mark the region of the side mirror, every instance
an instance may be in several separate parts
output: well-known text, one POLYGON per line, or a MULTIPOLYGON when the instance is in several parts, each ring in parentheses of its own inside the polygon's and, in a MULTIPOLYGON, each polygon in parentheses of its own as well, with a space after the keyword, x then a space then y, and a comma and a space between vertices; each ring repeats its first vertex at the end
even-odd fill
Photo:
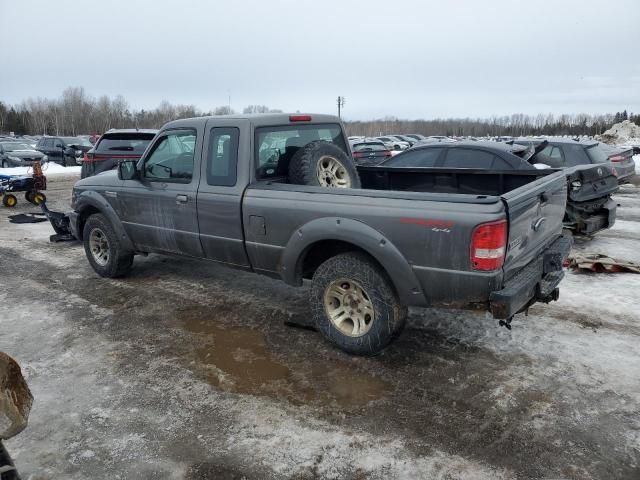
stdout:
POLYGON ((140 176, 137 167, 137 160, 121 160, 118 165, 118 178, 121 180, 139 180, 140 176))

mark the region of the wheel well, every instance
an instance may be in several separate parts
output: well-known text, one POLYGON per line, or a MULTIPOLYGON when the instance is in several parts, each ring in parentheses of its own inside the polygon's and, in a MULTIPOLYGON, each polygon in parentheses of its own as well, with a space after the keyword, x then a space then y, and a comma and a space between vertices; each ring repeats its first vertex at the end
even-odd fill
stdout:
POLYGON ((302 279, 311 279, 317 268, 324 262, 330 258, 343 253, 350 252, 360 252, 366 255, 382 269, 386 273, 384 267, 371 255, 365 250, 351 243, 338 240, 323 240, 310 245, 302 254, 297 267, 297 278, 302 279))
POLYGON ((101 213, 99 209, 91 205, 88 205, 81 210, 78 219, 78 226, 77 224, 78 232, 77 232, 81 241, 83 233, 84 227, 87 220, 91 215, 101 213))

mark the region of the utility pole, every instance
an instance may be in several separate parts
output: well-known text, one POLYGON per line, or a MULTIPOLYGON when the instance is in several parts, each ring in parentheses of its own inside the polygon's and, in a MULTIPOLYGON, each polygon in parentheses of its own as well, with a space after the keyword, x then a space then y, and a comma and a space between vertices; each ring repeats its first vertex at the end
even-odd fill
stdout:
POLYGON ((341 96, 339 96, 337 97, 338 115, 340 119, 341 117, 341 109, 344 107, 345 103, 345 97, 341 96))

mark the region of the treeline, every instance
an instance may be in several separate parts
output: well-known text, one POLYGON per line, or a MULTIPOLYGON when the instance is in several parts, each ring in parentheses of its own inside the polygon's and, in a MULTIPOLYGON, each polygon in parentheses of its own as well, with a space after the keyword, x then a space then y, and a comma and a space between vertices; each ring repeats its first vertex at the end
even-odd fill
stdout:
MULTIPOLYGON (((157 108, 149 110, 131 108, 123 96, 110 97, 105 95, 97 98, 87 95, 83 87, 68 87, 58 99, 29 98, 16 105, 8 105, 0 101, 0 133, 66 135, 101 133, 111 128, 158 128, 170 120, 199 116, 232 114, 236 112, 227 105, 216 107, 209 111, 201 111, 193 105, 174 105, 164 100, 157 108)), ((599 135, 614 124, 627 119, 640 125, 640 114, 633 115, 625 110, 614 114, 592 115, 588 114, 536 115, 515 114, 508 116, 494 116, 490 118, 456 118, 425 120, 405 120, 392 117, 368 121, 346 121, 345 124, 349 135, 377 136, 382 134, 405 133, 417 133, 425 135, 474 136, 565 135, 599 135)), ((243 113, 257 113, 282 112, 263 105, 251 105, 243 108, 243 113)))
POLYGON ((416 133, 428 136, 434 135, 483 137, 488 136, 554 135, 600 135, 614 124, 624 120, 630 120, 640 125, 640 114, 634 115, 625 111, 612 114, 591 115, 587 114, 537 115, 514 114, 509 116, 496 116, 484 119, 458 118, 426 120, 405 120, 389 117, 377 120, 345 122, 349 135, 378 136, 384 134, 416 133))
MULTIPOLYGON (((18 135, 24 134, 74 135, 83 134, 102 133, 112 128, 158 128, 170 120, 208 115, 220 115, 237 113, 229 106, 220 106, 206 112, 199 110, 193 105, 175 105, 163 100, 157 108, 150 110, 141 109, 137 110, 131 108, 125 98, 120 95, 115 97, 103 96, 96 98, 89 96, 82 87, 68 87, 58 99, 36 98, 29 98, 16 105, 8 105, 0 101, 0 133, 13 132, 18 135)), ((280 112, 263 105, 251 105, 243 108, 243 113, 257 113, 280 112)))

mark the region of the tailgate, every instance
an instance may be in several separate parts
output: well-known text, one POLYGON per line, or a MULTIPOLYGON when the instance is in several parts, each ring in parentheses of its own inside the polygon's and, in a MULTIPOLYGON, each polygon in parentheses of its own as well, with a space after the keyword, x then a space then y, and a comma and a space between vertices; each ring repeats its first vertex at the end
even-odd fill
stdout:
POLYGON ((509 192, 501 196, 507 211, 509 230, 507 248, 503 270, 505 282, 511 278, 539 255, 549 245, 561 235, 562 231, 567 198, 566 177, 564 171, 558 171, 509 192))

